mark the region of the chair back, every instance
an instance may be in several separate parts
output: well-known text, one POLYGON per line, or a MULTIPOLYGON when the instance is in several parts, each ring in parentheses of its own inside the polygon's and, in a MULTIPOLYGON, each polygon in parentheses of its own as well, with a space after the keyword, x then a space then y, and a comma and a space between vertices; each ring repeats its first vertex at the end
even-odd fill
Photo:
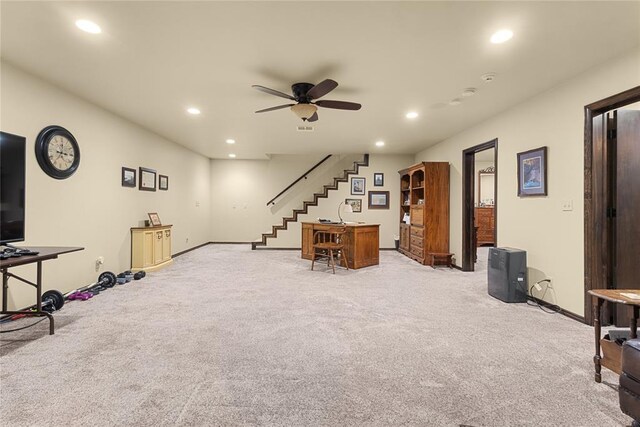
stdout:
POLYGON ((314 245, 317 244, 321 244, 332 243, 336 245, 343 245, 343 236, 346 231, 346 226, 337 226, 335 227, 330 227, 325 230, 319 230, 314 233, 313 241, 314 245))

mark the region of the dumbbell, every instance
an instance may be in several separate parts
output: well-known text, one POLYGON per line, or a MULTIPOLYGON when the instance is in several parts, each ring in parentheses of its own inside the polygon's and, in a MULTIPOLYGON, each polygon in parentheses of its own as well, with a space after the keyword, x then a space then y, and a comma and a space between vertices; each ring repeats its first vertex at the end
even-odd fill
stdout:
POLYGON ((56 290, 49 290, 42 294, 41 304, 42 310, 51 313, 58 310, 62 308, 64 304, 64 297, 62 293, 56 290))
POLYGON ((96 283, 90 285, 80 289, 73 291, 84 290, 88 291, 96 295, 101 291, 115 286, 117 279, 115 274, 111 272, 107 271, 100 274, 96 283))

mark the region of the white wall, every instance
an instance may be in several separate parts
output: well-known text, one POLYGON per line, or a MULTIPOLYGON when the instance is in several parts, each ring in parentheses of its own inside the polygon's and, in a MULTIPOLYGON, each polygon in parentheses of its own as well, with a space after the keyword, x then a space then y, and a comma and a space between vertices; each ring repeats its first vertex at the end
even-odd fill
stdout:
POLYGON ((553 278, 553 286, 544 298, 577 315, 584 315, 583 165, 584 105, 640 85, 640 51, 633 51, 600 67, 592 69, 497 116, 421 152, 416 155, 415 161, 447 161, 451 162, 451 250, 460 258, 461 253, 462 217, 461 194, 462 150, 498 137, 498 199, 497 223, 498 245, 527 250, 530 284, 545 277, 553 278), (516 153, 541 146, 548 146, 548 197, 517 198, 516 153), (561 203, 568 200, 573 201, 573 211, 561 211, 561 203))
MULTIPOLYGON (((3 62, 1 71, 0 130, 26 137, 27 145, 26 182, 26 241, 17 245, 48 246, 82 246, 84 251, 61 256, 58 260, 44 262, 44 287, 65 292, 96 281, 95 261, 99 255, 105 258, 104 270, 120 272, 130 267, 130 227, 140 225, 149 212, 158 212, 163 224, 173 224, 172 252, 176 253, 210 240, 210 163, 208 159, 21 71, 3 62), (80 145, 81 161, 77 173, 65 180, 52 179, 40 169, 34 154, 35 138, 41 129, 52 124, 63 126, 74 135, 80 145), (169 191, 147 192, 121 186, 121 166, 136 168, 140 166, 156 169, 160 174, 169 176, 169 191)), ((8 302, 10 307, 25 307, 35 302, 31 288, 11 279, 8 302)), ((15 270, 33 279, 35 268, 25 267, 15 270)))
MULTIPOLYGON (((211 187, 213 202, 212 219, 213 241, 247 242, 259 240, 262 233, 270 232, 272 225, 280 224, 283 217, 292 215, 292 209, 301 208, 303 200, 311 200, 314 192, 320 191, 323 185, 332 183, 332 177, 341 175, 342 170, 352 168, 354 160, 362 160, 363 154, 346 156, 337 156, 335 162, 297 185, 272 207, 267 207, 266 202, 299 176, 320 160, 324 156, 272 156, 270 160, 212 160, 211 187)), ((278 232, 278 239, 268 239, 268 247, 299 248, 301 236, 300 221, 314 221, 319 217, 338 220, 337 207, 346 198, 362 198, 362 213, 345 213, 342 218, 346 221, 361 221, 380 224, 380 246, 389 248, 394 246, 393 236, 398 234, 399 214, 399 176, 397 171, 410 165, 413 159, 411 155, 381 155, 371 154, 369 167, 361 167, 358 176, 366 178, 366 190, 390 191, 390 208, 386 210, 369 210, 367 206, 367 196, 351 196, 349 183, 340 183, 338 190, 330 191, 328 199, 320 199, 318 207, 310 207, 308 215, 300 215, 297 223, 289 223, 289 230, 278 232), (373 172, 384 172, 384 187, 373 187, 373 172)))

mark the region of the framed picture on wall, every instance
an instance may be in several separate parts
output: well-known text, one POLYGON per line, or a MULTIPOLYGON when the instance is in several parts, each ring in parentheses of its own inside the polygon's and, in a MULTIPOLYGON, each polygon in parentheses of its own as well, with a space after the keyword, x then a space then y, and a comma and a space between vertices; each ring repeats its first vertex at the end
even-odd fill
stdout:
POLYGON ((139 183, 139 190, 146 191, 156 191, 156 171, 154 170, 142 167, 139 167, 139 174, 140 178, 139 183))
POLYGON ((374 186, 379 187, 385 186, 384 185, 384 174, 382 173, 374 173, 374 186))
POLYGON ((136 170, 131 168, 123 167, 121 169, 121 185, 124 187, 136 187, 136 170))
POLYGON ((168 176, 163 175, 159 175, 158 186, 159 190, 164 190, 164 191, 168 190, 168 176))
POLYGON ((518 184, 518 197, 547 196, 547 146, 523 152, 517 154, 518 184))
POLYGON ((351 195, 365 195, 365 178, 361 177, 352 177, 351 180, 351 195))
POLYGON ((368 191, 368 209, 389 209, 389 191, 368 191))
POLYGON ((345 199, 345 204, 351 206, 354 213, 358 213, 362 212, 362 199, 345 199))

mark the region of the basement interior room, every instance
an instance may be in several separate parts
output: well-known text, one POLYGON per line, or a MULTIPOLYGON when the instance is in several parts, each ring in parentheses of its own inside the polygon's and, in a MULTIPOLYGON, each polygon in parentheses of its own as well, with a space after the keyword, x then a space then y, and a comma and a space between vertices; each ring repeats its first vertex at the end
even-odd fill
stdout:
POLYGON ((2 276, 0 327, 0 425, 7 426, 248 426, 640 426, 640 339, 636 336, 640 305, 640 222, 640 1, 301 1, 58 1, 0 2, 0 272, 2 276))

